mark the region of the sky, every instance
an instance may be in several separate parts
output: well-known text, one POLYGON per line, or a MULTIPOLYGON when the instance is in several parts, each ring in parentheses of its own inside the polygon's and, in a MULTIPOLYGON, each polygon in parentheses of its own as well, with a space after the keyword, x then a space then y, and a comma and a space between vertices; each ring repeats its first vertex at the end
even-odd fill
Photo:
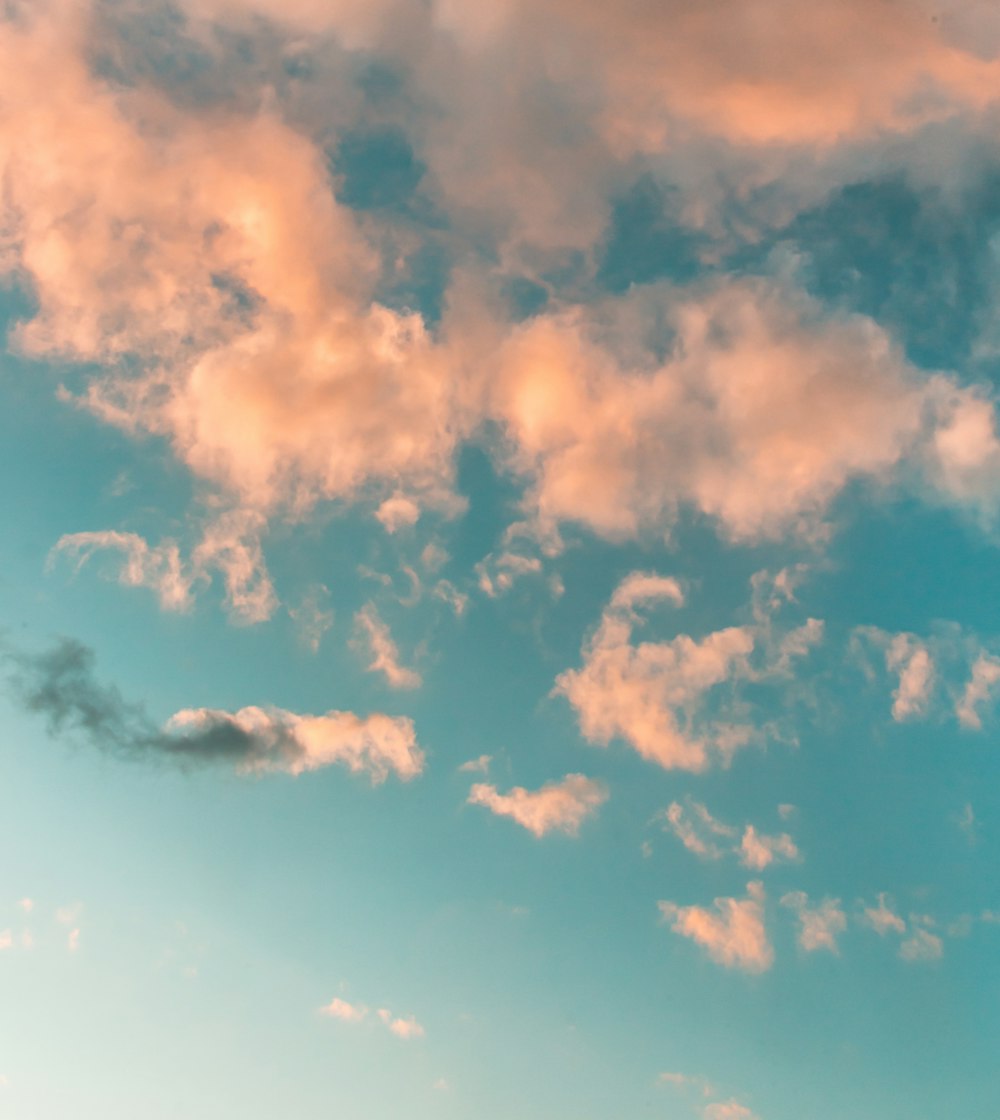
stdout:
POLYGON ((1000 1115, 1000 711, 1000 322, 1000 9, 986 0, 716 0, 173 0, 2 0, 0 21, 0 1115, 15 1120, 383 1120, 913 1120, 1000 1115))

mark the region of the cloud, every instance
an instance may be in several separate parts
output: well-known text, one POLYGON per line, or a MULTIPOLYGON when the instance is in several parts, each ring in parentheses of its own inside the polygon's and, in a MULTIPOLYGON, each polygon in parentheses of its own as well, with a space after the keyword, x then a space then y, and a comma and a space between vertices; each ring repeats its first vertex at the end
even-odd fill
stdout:
POLYGON ((50 555, 50 560, 60 553, 75 555, 77 570, 98 551, 111 550, 124 554, 117 580, 124 585, 149 588, 157 592, 162 608, 168 610, 188 610, 193 603, 192 590, 197 582, 208 581, 212 570, 221 573, 226 592, 226 604, 232 618, 243 625, 266 621, 277 607, 277 600, 264 558, 260 538, 264 525, 260 515, 245 509, 222 514, 209 523, 187 563, 182 560, 177 543, 169 539, 153 547, 135 533, 111 531, 84 532, 65 535, 58 540, 50 555))
POLYGON ((35 655, 7 652, 14 695, 25 709, 45 718, 50 735, 73 734, 101 749, 126 755, 168 759, 183 764, 225 761, 244 774, 280 771, 295 775, 338 763, 357 773, 366 773, 374 784, 382 782, 392 773, 404 781, 421 774, 424 762, 410 719, 377 714, 361 717, 350 712, 331 711, 319 716, 299 714, 278 708, 245 707, 235 712, 205 708, 185 709, 174 714, 161 729, 154 726, 141 706, 125 701, 116 687, 99 684, 94 675, 94 651, 71 639, 62 639, 46 652, 35 655))
POLYGON ((832 314, 790 287, 767 281, 727 281, 704 293, 679 298, 656 285, 596 307, 537 317, 510 332, 500 354, 492 404, 509 437, 509 465, 529 480, 528 506, 543 527, 574 521, 613 541, 669 531, 683 503, 714 520, 724 535, 741 541, 817 532, 829 503, 854 479, 887 480, 920 443, 927 411, 949 399, 943 382, 927 378, 908 365, 886 333, 868 318, 832 314), (644 337, 663 330, 664 316, 677 336, 664 359, 644 337))
POLYGON ((369 672, 381 672, 390 686, 397 689, 412 689, 420 687, 422 679, 419 673, 400 664, 398 649, 386 624, 381 620, 374 605, 369 603, 355 615, 355 626, 363 633, 370 651, 372 659, 368 667, 369 672))
POLYGON ((972 666, 971 675, 962 694, 955 707, 955 714, 962 727, 979 731, 982 727, 982 708, 992 699, 996 685, 1000 680, 1000 659, 986 654, 981 654, 972 666))
POLYGON ((519 787, 512 788, 509 793, 501 794, 494 785, 480 783, 473 786, 467 800, 469 804, 483 805, 495 814, 509 817, 538 837, 555 830, 576 837, 582 823, 596 812, 609 796, 608 790, 603 783, 578 774, 570 774, 561 780, 551 782, 534 791, 519 787))
POLYGON ((837 955, 839 951, 836 938, 847 929, 847 919, 838 899, 825 898, 816 907, 810 907, 808 897, 802 890, 785 894, 780 901, 782 905, 788 907, 797 913, 800 924, 798 939, 800 947, 807 952, 825 950, 837 955))
POLYGON ((659 901, 658 906, 663 918, 675 932, 694 941, 703 947, 713 961, 729 968, 737 968, 749 972, 764 972, 772 966, 774 955, 764 924, 764 910, 765 892, 762 884, 755 881, 748 884, 746 899, 716 898, 712 910, 696 906, 683 907, 668 901, 659 901))
POLYGON ((118 576, 119 582, 127 586, 150 588, 156 592, 164 610, 188 610, 192 603, 192 577, 183 571, 179 550, 175 541, 167 540, 152 548, 143 538, 131 532, 99 531, 63 535, 55 545, 52 554, 69 553, 75 557, 78 571, 97 551, 113 550, 124 554, 118 576))
POLYGON ((763 682, 788 676, 793 659, 806 655, 822 636, 822 624, 815 619, 776 642, 771 617, 763 613, 753 625, 734 626, 712 632, 698 640, 685 634, 660 642, 634 642, 634 632, 645 623, 635 608, 654 599, 666 599, 677 604, 680 590, 671 579, 659 581, 648 573, 632 573, 613 594, 597 628, 583 647, 583 666, 577 670, 567 670, 558 677, 552 693, 565 696, 575 711, 581 732, 588 741, 605 746, 619 737, 645 758, 667 769, 704 771, 713 760, 727 764, 736 750, 763 738, 762 731, 746 720, 746 707, 739 704, 734 694, 739 681, 763 682))
POLYGON ((288 612, 299 632, 302 641, 314 654, 318 651, 324 635, 333 625, 335 616, 333 610, 329 608, 329 590, 324 584, 314 584, 307 589, 298 605, 289 608, 288 612))
POLYGON ((35 903, 31 898, 26 897, 19 900, 16 904, 25 914, 29 914, 34 909, 35 903))
POLYGON ((717 859, 722 857, 729 846, 723 849, 712 837, 731 839, 737 835, 737 830, 715 819, 703 804, 688 798, 685 806, 674 801, 658 816, 688 850, 704 858, 717 859))
POLYGON ((373 300, 380 265, 350 210, 337 203, 321 146, 282 120, 274 104, 243 114, 228 106, 202 115, 150 84, 105 83, 88 71, 89 37, 96 32, 87 6, 42 3, 18 20, 0 23, 0 100, 6 136, 23 142, 0 144, 11 261, 31 284, 38 310, 15 334, 25 353, 103 365, 80 399, 104 420, 131 432, 147 431, 165 437, 180 460, 244 509, 304 508, 321 499, 357 500, 380 488, 396 494, 403 478, 412 501, 453 509, 453 452, 464 427, 459 387, 446 355, 417 313, 396 311, 373 300))
POLYGON ((390 1032, 400 1039, 407 1040, 424 1037, 425 1029, 412 1015, 405 1018, 395 1016, 388 1009, 380 1009, 377 1014, 381 1022, 386 1025, 390 1032))
POLYGON ((934 663, 926 646, 907 634, 897 634, 892 639, 886 651, 886 664, 888 671, 899 673, 899 684, 893 695, 892 715, 895 720, 900 721, 925 712, 934 674, 934 663))
POLYGON ((863 917, 866 924, 881 936, 885 936, 889 932, 903 934, 906 930, 906 923, 894 910, 891 898, 886 893, 880 893, 876 905, 864 908, 863 917))
POLYGON ((747 825, 740 844, 740 861, 744 866, 754 870, 762 870, 777 860, 795 861, 800 858, 799 850, 790 836, 786 833, 771 836, 759 834, 752 825, 747 825))
POLYGON ((368 1009, 360 1005, 355 1005, 338 997, 334 997, 330 1003, 320 1008, 320 1014, 346 1022, 357 1023, 362 1021, 367 1017, 368 1009))
POLYGON ((748 1107, 733 1099, 725 1102, 716 1102, 707 1106, 703 1114, 704 1120, 757 1120, 756 1116, 748 1107))
POLYGON ((473 773, 488 773, 490 764, 492 761, 492 756, 484 754, 474 759, 469 760, 461 764, 458 768, 458 772, 473 773))
POLYGON ((415 525, 420 516, 420 509, 417 503, 403 495, 396 494, 382 502, 378 508, 375 515, 388 533, 393 534, 401 529, 415 525))
POLYGON ((923 928, 918 928, 900 944, 899 955, 904 961, 911 963, 927 962, 941 958, 943 954, 943 944, 942 939, 923 928))

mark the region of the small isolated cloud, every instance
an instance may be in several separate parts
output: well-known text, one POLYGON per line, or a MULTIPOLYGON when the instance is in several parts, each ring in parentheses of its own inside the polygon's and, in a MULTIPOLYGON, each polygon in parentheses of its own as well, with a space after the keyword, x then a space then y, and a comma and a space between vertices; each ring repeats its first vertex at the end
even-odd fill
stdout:
POLYGON ((755 870, 763 870, 775 861, 797 861, 800 857, 799 850, 790 836, 786 833, 775 835, 760 835, 752 825, 747 825, 740 844, 740 861, 745 867, 755 870))
POLYGON ((12 933, 9 929, 0 931, 0 951, 11 949, 14 945, 14 941, 12 933))
POLYGON ((825 898, 816 906, 810 906, 808 897, 802 890, 785 894, 780 900, 781 904, 795 911, 798 915, 800 926, 798 936, 798 943, 805 952, 824 950, 839 955, 837 937, 847 929, 847 918, 838 899, 825 898))
POLYGON ((381 503, 374 515, 388 533, 393 534, 401 529, 415 525, 420 515, 420 507, 415 501, 401 494, 395 494, 381 503))
POLYGON ((450 1091, 451 1087, 449 1081, 445 1078, 442 1077, 435 1080, 433 1087, 436 1091, 445 1092, 450 1091))
POLYGON ((94 678, 94 651, 71 639, 61 639, 48 651, 35 655, 8 652, 13 693, 24 708, 45 718, 51 735, 73 734, 104 750, 129 755, 170 759, 178 763, 227 762, 244 774, 280 771, 295 775, 334 764, 344 765, 353 772, 366 773, 374 783, 380 783, 391 773, 406 781, 421 773, 425 761, 410 720, 376 713, 363 717, 345 711, 330 711, 322 715, 302 715, 275 707, 245 707, 234 712, 208 708, 184 709, 172 716, 162 728, 156 728, 141 706, 127 702, 114 686, 103 685, 94 678))
POLYGON ((26 897, 19 900, 15 905, 26 914, 31 913, 35 905, 34 901, 30 897, 26 897))
POLYGON ((906 932, 906 924, 903 918, 896 913, 891 899, 886 893, 879 893, 877 904, 863 909, 862 921, 881 936, 891 933, 902 934, 906 932))
POLYGON ((916 928, 899 946, 899 956, 905 961, 912 963, 928 962, 939 959, 943 956, 943 942, 941 938, 924 928, 916 928))
POLYGON ((75 924, 83 910, 82 903, 73 903, 57 908, 55 914, 55 918, 58 923, 65 925, 70 925, 75 924))
POLYGON ((973 730, 981 730, 983 723, 983 708, 992 701, 997 685, 1000 680, 1000 659, 984 653, 977 658, 972 667, 971 675, 955 708, 955 714, 961 726, 973 730))
POLYGON ((774 955, 764 924, 765 892, 762 883, 755 881, 748 883, 746 899, 716 898, 711 909, 694 906, 680 906, 670 901, 659 901, 658 906, 664 921, 670 923, 673 931, 694 941, 705 949, 711 959, 725 967, 741 969, 750 972, 763 972, 772 966, 774 955))
POLYGON ((368 666, 368 671, 382 673, 390 687, 398 689, 414 689, 421 685, 422 679, 419 673, 401 664, 399 658, 399 652, 387 625, 383 622, 373 604, 369 603, 355 615, 355 623, 364 638, 371 656, 371 660, 368 666))
POLYGON ((458 768, 458 772, 469 773, 480 773, 484 774, 488 773, 490 765, 492 761, 492 755, 484 754, 476 758, 467 761, 461 764, 458 768))
POLYGON ((378 1018, 389 1030, 393 1034, 400 1039, 407 1040, 425 1037, 425 1028, 411 1015, 405 1018, 396 1016, 387 1009, 378 1009, 378 1018))
POLYGON ((607 788, 603 783, 580 774, 570 774, 561 780, 551 782, 534 791, 519 787, 512 788, 509 793, 501 794, 494 785, 480 783, 472 786, 467 803, 483 805, 495 814, 509 817, 538 837, 555 830, 576 837, 582 823, 596 812, 609 796, 607 788))
POLYGON ((907 634, 896 634, 886 650, 886 663, 888 670, 898 674, 899 684, 893 694, 892 716, 897 722, 925 714, 934 678, 934 663, 927 646, 907 634))
POLYGON ((79 928, 73 928, 67 936, 67 947, 69 952, 74 953, 76 952, 79 946, 80 934, 81 932, 79 928))
POLYGON ((319 1013, 328 1017, 351 1023, 360 1023, 368 1016, 368 1009, 361 1005, 355 1005, 338 997, 334 997, 330 1002, 319 1009, 319 1013))

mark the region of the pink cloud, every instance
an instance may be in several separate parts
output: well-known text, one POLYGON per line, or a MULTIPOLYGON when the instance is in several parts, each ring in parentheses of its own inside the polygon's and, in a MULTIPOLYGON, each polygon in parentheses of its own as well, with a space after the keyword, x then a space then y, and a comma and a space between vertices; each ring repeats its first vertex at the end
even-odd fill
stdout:
POLYGON ((993 697, 997 684, 1000 680, 1000 659, 987 654, 980 654, 973 664, 970 677, 961 696, 956 705, 955 712, 959 722, 962 726, 972 730, 980 730, 982 726, 982 710, 993 697))
POLYGON ((752 825, 747 825, 740 844, 740 861, 744 866, 754 870, 762 870, 777 860, 794 861, 800 858, 799 850, 789 834, 767 835, 759 834, 752 825))
POLYGON ((705 949, 711 959, 725 967, 741 969, 750 972, 764 972, 772 966, 774 955, 764 924, 764 909, 765 893, 762 883, 750 882, 745 899, 715 898, 712 910, 696 906, 683 907, 667 900, 658 903, 661 914, 675 932, 694 941, 705 949))
POLYGON ((369 671, 381 673, 392 688, 401 689, 416 689, 423 683, 419 672, 400 664, 398 647, 392 637, 388 627, 382 620, 373 604, 369 603, 355 615, 355 625, 363 635, 371 656, 371 661, 368 667, 369 671))
POLYGON ((494 785, 479 783, 472 786, 467 803, 483 805, 497 815, 508 816, 538 837, 555 830, 576 837, 582 823, 596 812, 609 796, 606 786, 602 783, 579 774, 569 774, 563 780, 551 782, 534 791, 519 787, 512 788, 509 793, 500 794, 494 785))
POLYGON ((190 736, 197 751, 204 744, 225 744, 227 735, 239 742, 238 768, 249 773, 281 771, 294 775, 335 764, 345 765, 350 771, 367 773, 374 784, 383 782, 391 772, 404 781, 421 774, 425 757, 417 744, 411 720, 376 713, 363 718, 349 712, 331 711, 319 716, 301 715, 278 708, 245 707, 235 712, 204 708, 179 710, 164 727, 174 751, 190 736))
POLYGON ((890 932, 901 934, 905 933, 906 927, 905 921, 895 912, 891 898, 886 893, 880 893, 876 905, 863 909, 863 920, 882 937, 890 932))
POLYGON ((799 945, 807 952, 825 950, 834 954, 839 954, 837 937, 847 929, 847 918, 840 905, 840 900, 827 898, 814 907, 810 907, 808 897, 802 890, 785 894, 781 899, 781 904, 794 910, 798 915, 800 926, 798 936, 799 945))
POLYGON ((361 1005, 355 1005, 336 996, 330 1003, 320 1008, 320 1014, 346 1022, 355 1023, 363 1021, 368 1013, 368 1009, 361 1005))

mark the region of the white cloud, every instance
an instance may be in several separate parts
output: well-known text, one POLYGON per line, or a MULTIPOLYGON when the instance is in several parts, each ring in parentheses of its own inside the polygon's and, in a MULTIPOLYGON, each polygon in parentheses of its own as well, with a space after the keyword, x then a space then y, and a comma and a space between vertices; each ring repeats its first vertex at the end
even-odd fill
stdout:
POLYGON ((711 959, 725 967, 741 969, 750 972, 763 972, 770 968, 775 957, 767 935, 764 920, 765 891, 761 883, 755 881, 748 884, 746 899, 716 898, 711 909, 694 906, 680 906, 668 900, 657 903, 663 918, 675 932, 694 941, 705 949, 711 959))
POLYGON ((488 773, 490 764, 493 757, 487 754, 483 754, 474 759, 469 760, 461 764, 458 768, 458 772, 471 773, 488 773))
POLYGON ((581 774, 570 774, 561 780, 551 782, 534 791, 515 786, 506 794, 500 794, 495 786, 481 783, 472 786, 467 803, 483 805, 495 814, 509 817, 538 837, 555 830, 576 837, 582 823, 596 812, 609 796, 606 786, 601 782, 588 778, 581 774))

